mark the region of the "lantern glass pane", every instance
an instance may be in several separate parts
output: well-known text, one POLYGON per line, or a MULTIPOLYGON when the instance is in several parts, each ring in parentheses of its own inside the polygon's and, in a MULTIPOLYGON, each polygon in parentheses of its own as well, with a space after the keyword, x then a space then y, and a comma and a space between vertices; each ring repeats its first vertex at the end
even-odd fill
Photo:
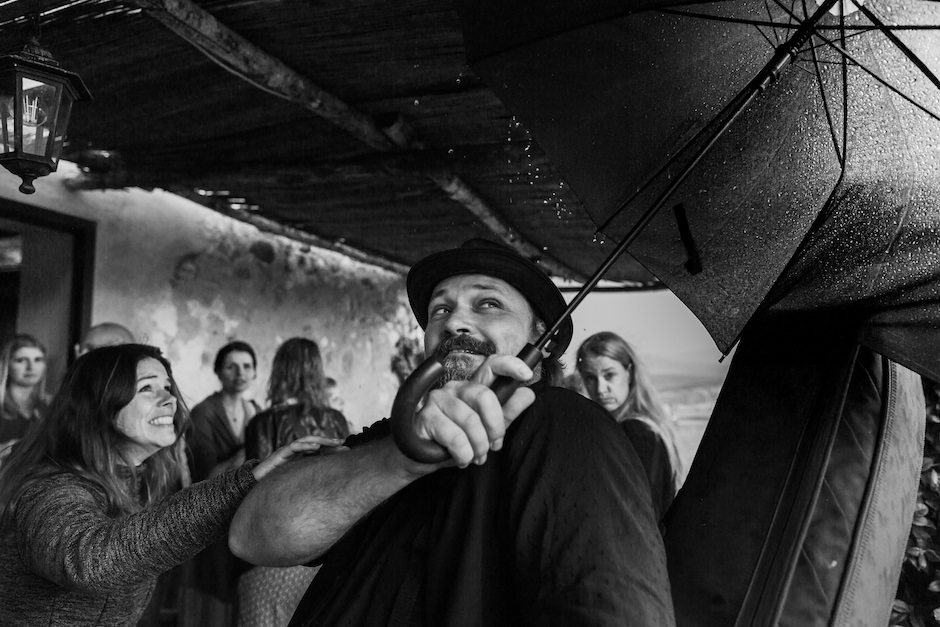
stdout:
POLYGON ((11 153, 15 151, 15 108, 14 104, 16 95, 16 83, 11 75, 2 77, 5 80, 0 80, 0 154, 11 153))
POLYGON ((48 155, 52 146, 52 133, 59 107, 60 91, 59 86, 53 83, 48 83, 26 76, 22 76, 22 113, 23 141, 22 148, 24 153, 42 156, 48 155))
POLYGON ((54 139, 52 149, 51 157, 54 163, 58 162, 62 152, 72 105, 72 99, 67 92, 63 98, 58 110, 58 118, 54 128, 54 139))

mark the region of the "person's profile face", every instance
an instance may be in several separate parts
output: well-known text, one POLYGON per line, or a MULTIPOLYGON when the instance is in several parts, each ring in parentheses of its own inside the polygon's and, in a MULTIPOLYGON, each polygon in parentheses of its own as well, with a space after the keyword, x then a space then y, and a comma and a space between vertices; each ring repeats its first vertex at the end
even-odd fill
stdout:
POLYGON ((246 391, 255 378, 256 374, 254 361, 250 353, 238 350, 227 353, 224 357, 220 368, 216 373, 220 380, 224 392, 231 394, 238 394, 246 391))
POLYGON ((582 380, 590 398, 612 413, 616 413, 624 404, 629 396, 632 380, 632 373, 618 361, 605 356, 595 355, 588 355, 579 363, 579 370, 582 380))
POLYGON ((46 358, 42 350, 34 347, 21 347, 15 351, 11 357, 9 367, 9 382, 14 385, 25 387, 30 387, 36 385, 41 381, 46 369, 46 358))
POLYGON ((428 306, 429 319, 425 334, 425 350, 428 357, 440 349, 445 350, 444 361, 450 379, 467 379, 476 371, 489 353, 515 355, 530 341, 534 324, 534 313, 528 302, 520 292, 503 280, 485 275, 470 274, 450 277, 441 281, 436 287, 428 306))

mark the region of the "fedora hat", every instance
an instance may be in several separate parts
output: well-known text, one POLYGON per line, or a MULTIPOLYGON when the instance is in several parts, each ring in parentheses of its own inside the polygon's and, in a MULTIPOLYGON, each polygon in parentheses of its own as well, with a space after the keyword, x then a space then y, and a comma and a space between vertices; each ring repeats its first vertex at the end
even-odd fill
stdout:
MULTIPOLYGON (((550 326, 565 312, 567 304, 559 289, 537 265, 521 256, 513 249, 502 244, 481 238, 476 238, 467 241, 459 247, 432 254, 417 262, 408 273, 406 284, 410 305, 422 329, 426 328, 428 321, 428 306, 434 290, 442 280, 456 275, 479 274, 501 279, 519 291, 527 300, 538 318, 550 326)), ((573 332, 573 324, 569 316, 556 333, 552 348, 552 355, 556 358, 560 357, 570 343, 573 332)))

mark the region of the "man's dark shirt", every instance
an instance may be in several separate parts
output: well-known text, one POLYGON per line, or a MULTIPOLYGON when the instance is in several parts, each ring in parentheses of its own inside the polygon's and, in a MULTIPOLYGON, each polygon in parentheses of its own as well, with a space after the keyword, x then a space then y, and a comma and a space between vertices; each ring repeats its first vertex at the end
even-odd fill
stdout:
MULTIPOLYGON (((667 627, 674 622, 662 540, 653 513, 646 474, 622 430, 604 410, 575 393, 558 388, 539 387, 535 403, 509 427, 503 450, 491 454, 483 466, 438 471, 409 485, 367 516, 330 550, 319 573, 295 613, 291 627, 407 625, 441 627, 543 625, 653 625, 667 627)), ((380 423, 350 445, 387 434, 387 424, 380 423)))

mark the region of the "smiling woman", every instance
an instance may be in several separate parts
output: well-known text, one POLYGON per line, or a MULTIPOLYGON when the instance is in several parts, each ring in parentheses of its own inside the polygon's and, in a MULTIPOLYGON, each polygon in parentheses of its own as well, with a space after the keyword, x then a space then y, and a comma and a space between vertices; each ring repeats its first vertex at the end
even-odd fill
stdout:
POLYGON ((118 412, 115 424, 115 429, 126 438, 122 451, 135 468, 161 449, 171 446, 176 440, 175 418, 179 401, 173 393, 173 385, 166 368, 159 360, 150 357, 146 357, 137 363, 137 391, 131 401, 118 412))
POLYGON ((176 441, 190 420, 167 362, 156 347, 132 344, 99 348, 80 357, 71 367, 51 405, 42 429, 31 429, 13 449, 0 475, 0 625, 135 625, 147 603, 158 575, 187 559, 224 534, 239 503, 256 482, 296 453, 316 450, 325 439, 308 438, 281 448, 261 463, 255 460, 171 495, 183 464, 176 441))

